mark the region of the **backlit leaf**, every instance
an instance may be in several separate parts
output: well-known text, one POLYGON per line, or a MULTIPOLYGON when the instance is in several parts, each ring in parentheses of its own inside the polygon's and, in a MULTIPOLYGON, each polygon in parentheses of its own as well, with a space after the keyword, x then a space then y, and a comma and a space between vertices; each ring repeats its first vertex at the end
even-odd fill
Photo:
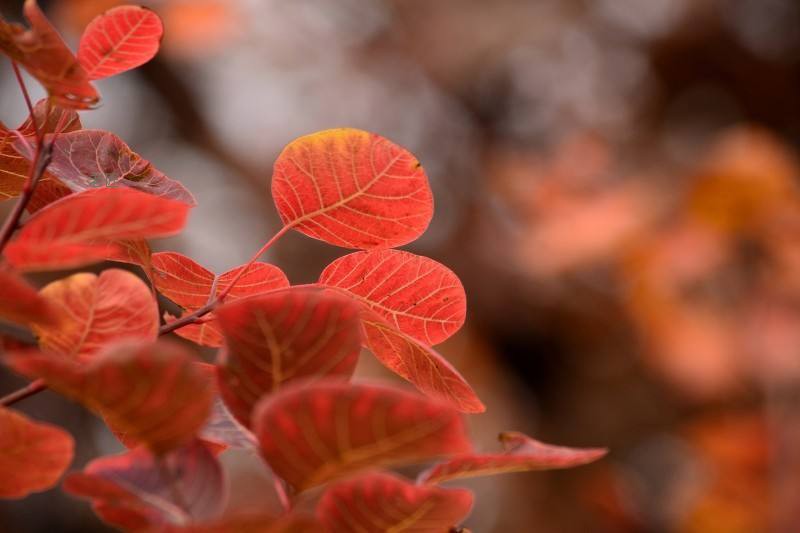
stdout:
POLYGON ((219 397, 217 397, 214 402, 210 416, 199 435, 202 440, 223 446, 226 448, 251 449, 253 450, 257 448, 257 442, 253 434, 236 420, 219 397))
POLYGON ((11 264, 25 270, 39 270, 62 269, 79 266, 104 259, 119 250, 119 245, 113 244, 115 240, 143 239, 169 236, 178 233, 185 225, 190 207, 184 203, 155 196, 131 189, 101 188, 75 194, 54 202, 32 216, 6 248, 5 255, 11 264))
POLYGON ((219 515, 225 503, 225 488, 223 470, 215 457, 200 441, 194 441, 162 457, 155 457, 145 448, 139 448, 119 455, 103 457, 90 462, 82 472, 70 474, 64 481, 65 492, 92 500, 94 511, 106 522, 127 530, 141 530, 151 528, 161 532, 161 527, 187 524, 194 520, 211 520, 219 515))
POLYGON ((401 531, 405 533, 445 533, 464 520, 472 508, 473 496, 470 491, 463 489, 445 489, 437 487, 418 486, 395 475, 383 472, 370 472, 335 484, 325 492, 317 507, 317 516, 331 533, 348 533, 356 531, 363 533, 383 533, 389 531, 401 531))
POLYGON ((156 343, 139 341, 125 341, 107 346, 92 362, 83 363, 49 354, 21 354, 8 356, 9 365, 17 371, 31 378, 44 380, 49 387, 80 402, 103 417, 114 430, 124 435, 126 442, 144 443, 155 453, 162 454, 187 442, 199 431, 209 416, 213 399, 213 385, 206 374, 195 366, 195 358, 180 345, 164 341, 156 343))
POLYGON ((318 382, 308 386, 284 389, 262 400, 253 413, 254 431, 261 447, 261 453, 275 473, 300 491, 354 471, 370 467, 421 462, 434 457, 468 452, 470 448, 463 421, 458 412, 439 402, 399 389, 373 385, 318 382))
POLYGON ((425 231, 433 215, 433 200, 427 177, 418 160, 405 149, 376 134, 349 128, 341 128, 319 132, 298 138, 285 147, 275 162, 272 184, 272 195, 283 223, 311 237, 339 246, 362 249, 395 247, 413 241, 425 231))
POLYGON ((279 291, 264 295, 244 299, 222 306, 216 311, 217 319, 224 335, 226 348, 219 353, 219 381, 220 393, 233 414, 243 424, 250 426, 252 409, 262 396, 274 392, 285 383, 300 379, 339 378, 346 380, 353 374, 360 350, 361 338, 357 304, 350 299, 331 292, 306 288, 279 291))
MULTIPOLYGON (((169 178, 132 150, 118 137, 112 133, 100 130, 80 130, 58 135, 53 142, 52 158, 47 171, 74 192, 79 192, 99 188, 131 188, 157 196, 181 202, 193 207, 197 204, 191 193, 180 183, 169 178)), ((16 149, 30 160, 34 157, 33 151, 22 147, 18 140, 16 149)))
POLYGON ((22 324, 30 324, 35 323, 52 325, 57 322, 58 316, 54 307, 23 279, 15 273, 5 270, 0 270, 0 318, 22 324))
POLYGON ((437 344, 447 339, 463 325, 466 313, 466 296, 461 282, 453 272, 434 260, 403 251, 391 249, 351 253, 334 261, 321 274, 319 283, 346 291, 370 310, 394 324, 398 330, 428 345, 437 344))
POLYGON ((398 330, 377 316, 362 315, 365 344, 381 363, 391 370, 412 383, 421 391, 427 395, 445 401, 461 411, 471 413, 485 412, 485 407, 469 384, 453 366, 439 353, 398 330))
POLYGON ((87 273, 79 273, 51 283, 42 289, 40 294, 54 309, 59 320, 57 325, 45 327, 37 326, 33 328, 39 339, 40 347, 45 351, 84 361, 89 360, 108 343, 127 338, 146 340, 156 340, 159 326, 158 307, 147 285, 132 273, 117 269, 109 269, 98 275, 87 273))
POLYGON ((44 86, 55 103, 64 107, 79 109, 91 108, 99 102, 99 95, 89 81, 87 74, 38 6, 35 0, 26 0, 23 9, 24 14, 30 25, 30 29, 0 19, 0 49, 9 57, 21 65, 44 86))
POLYGON ((608 450, 599 448, 571 448, 546 444, 517 432, 507 432, 499 436, 506 449, 505 453, 483 454, 473 454, 454 457, 429 469, 421 474, 419 482, 433 484, 456 479, 493 475, 505 473, 568 468, 593 462, 606 454, 608 450))
POLYGON ((0 407, 0 490, 0 498, 22 498, 33 492, 39 492, 50 488, 55 485, 73 459, 74 442, 71 436, 63 430, 53 425, 32 421, 20 413, 0 407))
POLYGON ((137 67, 149 61, 157 53, 163 33, 163 26, 161 20, 153 11, 139 6, 127 5, 113 8, 92 20, 84 31, 80 41, 77 58, 91 80, 95 80, 109 77, 137 67))

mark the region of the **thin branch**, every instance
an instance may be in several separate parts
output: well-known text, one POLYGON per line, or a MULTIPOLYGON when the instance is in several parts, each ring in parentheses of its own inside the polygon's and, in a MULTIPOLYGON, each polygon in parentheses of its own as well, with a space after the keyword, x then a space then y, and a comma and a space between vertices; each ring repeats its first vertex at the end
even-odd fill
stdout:
MULTIPOLYGON (((34 114, 34 108, 26 85, 20 71, 18 64, 12 60, 11 62, 14 73, 22 93, 29 112, 37 141, 41 141, 42 137, 40 133, 40 129, 36 122, 34 114)), ((45 122, 46 120, 49 113, 45 115, 45 122)))
POLYGON ((40 392, 47 389, 45 382, 41 379, 37 379, 26 386, 1 398, 0 399, 0 406, 7 407, 15 403, 40 392))

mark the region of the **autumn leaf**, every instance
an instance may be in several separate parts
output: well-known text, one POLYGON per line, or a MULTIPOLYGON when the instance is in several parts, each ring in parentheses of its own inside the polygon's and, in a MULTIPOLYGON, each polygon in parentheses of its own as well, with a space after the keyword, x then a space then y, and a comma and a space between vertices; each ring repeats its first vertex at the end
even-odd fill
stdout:
POLYGON ((607 449, 597 448, 572 448, 547 444, 538 441, 518 432, 507 432, 501 434, 499 438, 506 449, 505 453, 481 454, 472 454, 457 456, 434 466, 420 475, 419 483, 436 484, 456 479, 494 475, 504 473, 570 468, 596 461, 607 453, 607 449))
POLYGON ((263 399, 256 407, 253 414, 254 432, 259 441, 262 455, 275 473, 300 491, 360 469, 372 467, 415 463, 436 457, 468 452, 471 447, 466 435, 463 421, 458 412, 439 402, 399 389, 373 385, 317 382, 311 385, 285 389, 263 399))
POLYGON ((199 431, 209 416, 213 399, 213 388, 208 376, 196 367, 193 355, 180 345, 169 342, 125 341, 107 345, 91 362, 84 363, 50 354, 9 354, 6 361, 14 370, 32 379, 43 379, 49 388, 75 399, 103 417, 110 427, 125 437, 127 441, 145 444, 155 453, 163 454, 187 442, 199 431))
POLYGON ((210 416, 201 430, 198 436, 203 440, 227 448, 232 448, 254 450, 257 448, 257 442, 253 434, 244 426, 236 420, 225 405, 221 398, 217 397, 213 404, 210 416))
POLYGON ((91 80, 95 80, 109 77, 137 67, 147 62, 155 56, 158 51, 163 34, 163 25, 160 18, 152 11, 141 6, 125 5, 110 9, 90 22, 84 31, 80 41, 77 58, 91 80))
POLYGON ((473 500, 472 492, 464 489, 445 489, 437 487, 418 486, 395 475, 384 472, 370 472, 336 483, 326 490, 317 507, 317 516, 330 533, 348 533, 356 531, 363 533, 381 533, 389 531, 401 531, 405 533, 444 533, 463 521, 471 511, 473 500))
POLYGON ((139 448, 119 455, 103 457, 90 462, 82 472, 70 474, 64 481, 64 491, 91 500, 95 511, 104 521, 127 530, 145 530, 151 527, 160 532, 165 527, 199 521, 216 519, 225 504, 224 474, 218 461, 203 444, 196 440, 162 457, 156 457, 145 448, 139 448))
POLYGON ((219 353, 219 381, 220 393, 235 417, 246 426, 250 426, 252 409, 262 396, 272 393, 291 381, 327 378, 340 378, 346 380, 353 374, 359 356, 361 339, 357 304, 351 300, 331 292, 308 288, 299 288, 277 291, 272 293, 244 299, 222 306, 215 313, 225 339, 225 349, 219 353))
POLYGON ((147 285, 132 273, 117 269, 110 269, 102 272, 99 276, 89 273, 79 273, 51 283, 40 290, 41 297, 53 308, 59 320, 57 325, 47 327, 34 325, 33 329, 38 337, 40 347, 45 351, 81 361, 87 361, 93 358, 97 352, 110 342, 125 339, 155 340, 159 329, 158 307, 147 285))
POLYGON ((345 291, 354 297, 368 309, 385 319, 400 331, 428 345, 435 345, 447 339, 463 325, 466 314, 466 297, 463 286, 457 276, 445 266, 431 259, 403 251, 392 249, 356 252, 333 261, 321 274, 318 283, 345 291))
POLYGON ((58 322, 58 315, 53 305, 17 274, 9 271, 0 269, 0 318, 25 325, 37 323, 52 326, 58 322))
POLYGON ((185 225, 190 207, 183 203, 155 196, 131 189, 101 188, 74 194, 53 203, 33 215, 6 248, 5 255, 11 264, 23 270, 46 270, 72 268, 104 259, 118 251, 120 247, 112 241, 119 240, 142 239, 170 236, 178 233, 185 225))
POLYGON ((74 441, 71 436, 63 430, 53 425, 33 421, 19 413, 0 406, 0 470, 4 473, 0 478, 0 498, 22 498, 33 492, 39 492, 53 487, 73 460, 74 441))
MULTIPOLYGON (((279 516, 256 514, 228 516, 217 521, 201 524, 194 524, 183 526, 160 527, 157 531, 159 533, 319 533, 324 531, 323 526, 312 517, 296 512, 290 514, 279 516)), ((154 530, 147 533, 157 533, 154 530)))
MULTIPOLYGON (((191 193, 179 182, 169 178, 136 153, 118 137, 112 133, 100 130, 80 130, 48 137, 53 142, 52 159, 46 170, 75 193, 98 188, 129 188, 183 203, 193 207, 197 204, 191 193)), ((18 140, 15 146, 17 151, 31 161, 35 156, 31 146, 25 147, 18 140)))
POLYGON ((341 128, 319 132, 298 138, 285 147, 275 162, 272 184, 272 194, 281 219, 285 224, 311 237, 339 246, 362 249, 395 247, 413 241, 425 231, 433 215, 433 201, 426 174, 417 159, 405 149, 376 134, 349 128, 341 128))
POLYGON ((469 384, 453 366, 439 353, 398 330, 373 313, 362 314, 362 320, 365 344, 378 360, 388 368, 413 384, 421 391, 427 395, 448 403, 462 412, 477 413, 485 411, 485 407, 469 384))
POLYGON ((54 28, 44 15, 35 0, 26 0, 23 8, 23 12, 30 25, 30 29, 0 19, 0 48, 7 56, 21 65, 44 86, 55 103, 66 108, 87 109, 95 106, 99 101, 99 95, 89 81, 87 74, 54 28))

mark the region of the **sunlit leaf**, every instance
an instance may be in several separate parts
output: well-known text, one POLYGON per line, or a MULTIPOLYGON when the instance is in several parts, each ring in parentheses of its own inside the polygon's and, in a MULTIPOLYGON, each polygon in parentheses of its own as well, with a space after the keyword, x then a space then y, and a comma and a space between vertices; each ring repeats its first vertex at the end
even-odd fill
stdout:
POLYGON ((25 270, 45 270, 75 267, 104 259, 120 249, 113 241, 162 237, 178 233, 185 225, 190 207, 183 203, 155 196, 131 189, 101 188, 74 194, 55 202, 33 215, 7 247, 4 254, 11 264, 25 270))
POLYGON ((91 80, 95 80, 109 77, 137 67, 149 61, 157 53, 163 33, 163 26, 161 20, 153 11, 139 6, 127 5, 114 8, 97 17, 86 27, 80 41, 77 58, 91 80))
POLYGON ((40 294, 54 309, 59 320, 57 325, 48 327, 34 326, 41 348, 45 351, 85 361, 90 359, 107 344, 113 341, 129 338, 145 340, 155 340, 159 326, 158 307, 147 285, 132 273, 117 269, 109 269, 98 275, 87 273, 79 273, 51 283, 42 289, 40 294))
POLYGON ((272 194, 282 221, 287 225, 311 237, 339 246, 362 249, 395 247, 413 241, 425 231, 433 215, 433 200, 427 177, 418 160, 408 151, 378 135, 355 129, 342 128, 323 131, 298 138, 284 148, 275 163, 272 185, 272 194))
POLYGON ((469 452, 471 447, 467 438, 463 421, 458 412, 443 404, 404 390, 373 385, 318 382, 309 386, 284 389, 262 400, 253 413, 254 431, 261 447, 261 453, 275 473, 300 491, 354 471, 370 467, 414 463, 440 456, 469 452))
POLYGON ((262 396, 271 393, 290 381, 326 378, 347 379, 353 374, 360 350, 361 337, 358 317, 359 311, 357 304, 350 299, 331 292, 317 289, 297 288, 244 299, 221 307, 215 312, 225 338, 226 349, 220 352, 219 365, 219 378, 220 393, 233 414, 243 424, 250 426, 252 409, 262 396))
POLYGON ((0 318, 22 324, 31 324, 35 323, 52 325, 58 322, 58 315, 55 309, 48 300, 39 295, 36 289, 15 273, 0 269, 0 318))
POLYGON ((109 345, 90 362, 83 363, 49 354, 20 354, 7 356, 10 367, 30 378, 43 379, 49 387, 80 402, 103 417, 114 430, 124 435, 127 441, 145 444, 155 453, 162 454, 187 442, 201 429, 210 414, 213 398, 213 387, 207 375, 195 366, 195 358, 180 345, 164 341, 156 343, 139 341, 125 341, 109 345))
POLYGON ((215 456, 199 441, 195 441, 162 457, 155 457, 146 448, 140 448, 118 455, 99 458, 91 462, 82 472, 70 474, 64 482, 64 488, 68 493, 91 500, 95 511, 102 519, 111 524, 129 530, 141 530, 151 528, 160 531, 162 526, 187 524, 194 520, 202 521, 215 519, 220 513, 225 503, 225 489, 223 471, 215 456))
POLYGON ((445 489, 437 487, 418 486, 395 475, 383 472, 370 472, 336 483, 325 492, 317 507, 317 516, 331 533, 348 533, 356 531, 363 533, 383 533, 389 531, 401 531, 405 533, 443 533, 449 531, 466 518, 472 508, 473 496, 470 491, 463 489, 445 489))
POLYGON ((446 402, 463 412, 476 413, 485 411, 485 407, 469 384, 453 366, 439 353, 398 330, 393 326, 375 315, 362 315, 362 320, 365 344, 381 363, 391 370, 410 382, 427 395, 446 402))
POLYGON ((70 435, 56 426, 32 421, 23 415, 0 406, 0 477, 0 498, 22 498, 33 492, 45 491, 55 485, 73 459, 74 441, 70 435))
POLYGON ((466 297, 463 286, 457 276, 443 265, 429 258, 398 250, 377 250, 350 254, 333 261, 321 274, 319 283, 346 291, 372 311, 396 326, 398 330, 428 345, 434 345, 447 339, 463 325, 466 313, 466 297))
POLYGON ((456 479, 493 475, 505 473, 568 468, 590 463, 604 456, 608 450, 599 448, 572 448, 547 444, 538 441, 518 432, 509 432, 500 434, 500 439, 506 449, 505 453, 475 454, 457 456, 434 466, 420 475, 419 482, 433 484, 456 479))
POLYGON ((22 10, 30 25, 30 29, 0 19, 0 49, 9 57, 20 64, 46 88, 49 94, 57 104, 67 108, 84 109, 95 106, 99 100, 99 95, 89 81, 87 74, 38 6, 35 0, 26 0, 22 10))

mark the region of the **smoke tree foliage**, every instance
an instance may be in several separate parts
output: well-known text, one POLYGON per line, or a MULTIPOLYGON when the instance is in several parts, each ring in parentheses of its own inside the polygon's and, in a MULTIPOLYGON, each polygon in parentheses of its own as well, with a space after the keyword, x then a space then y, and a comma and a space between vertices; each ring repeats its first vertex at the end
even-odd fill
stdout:
POLYGON ((16 202, 0 232, 0 317, 31 329, 39 341, 36 347, 5 341, 3 363, 32 382, 0 399, 0 498, 19 498, 60 484, 67 493, 89 500, 100 519, 127 531, 445 532, 457 529, 474 505, 469 490, 440 487, 441 482, 500 473, 569 467, 590 462, 606 453, 601 449, 576 449, 547 445, 519 433, 501 434, 504 451, 475 452, 466 429, 464 414, 484 412, 484 405, 462 375, 433 348, 460 329, 467 314, 465 292, 457 276, 441 263, 395 248, 414 241, 426 230, 433 213, 433 198, 423 166, 410 152, 377 134, 346 128, 321 131, 291 141, 275 161, 270 190, 283 225, 245 264, 218 275, 178 252, 151 253, 147 240, 180 233, 196 200, 183 185, 163 174, 111 132, 82 129, 78 112, 93 109, 101 99, 91 81, 113 76, 149 61, 157 52, 164 28, 155 12, 136 6, 119 6, 97 17, 86 29, 74 55, 33 0, 23 4, 29 28, 0 20, 0 48, 10 60, 31 116, 16 130, 0 124, 0 195, 16 202), (9 407, 46 387, 80 403, 100 417, 130 451, 93 460, 82 470, 65 474, 73 458, 73 438, 60 427, 32 420, 9 407), (242 448, 260 456, 271 471, 283 514, 256 509, 244 516, 223 515, 228 489, 218 455, 227 448, 242 448), (314 285, 292 286, 278 267, 258 261, 260 256, 290 229, 354 252, 331 262, 314 285), (411 385, 402 387, 351 380, 362 346, 411 385), (142 276, 116 268, 65 276, 37 291, 23 277, 24 273, 76 269, 102 260, 141 266, 142 276), (167 337, 173 333, 199 345, 219 348, 214 364, 203 363, 183 344, 167 337), (23 68, 47 89, 48 98, 32 103, 19 70, 23 68), (416 481, 388 471, 392 466, 429 463, 416 481), (157 292, 184 310, 179 317, 159 312, 157 292))

